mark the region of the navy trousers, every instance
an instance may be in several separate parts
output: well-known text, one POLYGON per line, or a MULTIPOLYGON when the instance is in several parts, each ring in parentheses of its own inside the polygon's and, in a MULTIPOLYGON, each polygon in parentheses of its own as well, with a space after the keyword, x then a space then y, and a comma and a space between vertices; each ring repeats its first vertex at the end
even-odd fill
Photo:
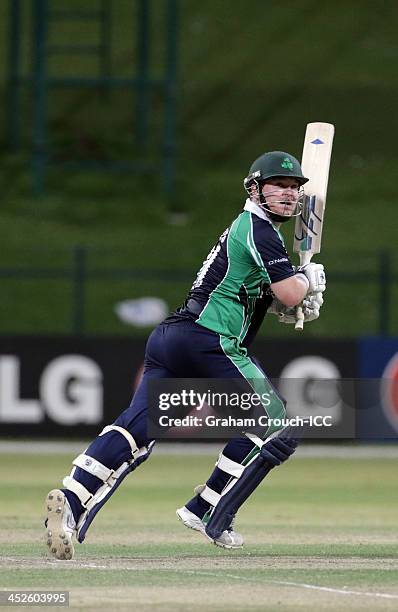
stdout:
MULTIPOLYGON (((147 380, 155 378, 243 378, 242 369, 245 364, 249 367, 251 363, 266 378, 258 363, 248 357, 241 356, 243 360, 232 358, 221 344, 219 335, 197 324, 193 320, 185 319, 174 322, 161 324, 151 333, 146 348, 143 378, 133 397, 129 407, 116 419, 115 424, 129 431, 134 438, 138 447, 147 446, 151 441, 147 432, 147 380)), ((116 431, 111 431, 95 439, 84 453, 93 457, 109 468, 116 469, 124 462, 131 458, 131 450, 127 440, 116 431)), ((238 463, 242 463, 253 450, 255 446, 250 439, 243 435, 229 441, 223 451, 224 456, 238 463)), ((103 482, 78 467, 73 476, 93 494, 103 482)), ((231 477, 216 467, 207 482, 208 486, 220 494, 231 477)), ((199 496, 196 496, 185 505, 201 519, 210 508, 210 504, 199 496)), ((76 519, 83 510, 76 495, 66 490, 66 492, 76 519)))

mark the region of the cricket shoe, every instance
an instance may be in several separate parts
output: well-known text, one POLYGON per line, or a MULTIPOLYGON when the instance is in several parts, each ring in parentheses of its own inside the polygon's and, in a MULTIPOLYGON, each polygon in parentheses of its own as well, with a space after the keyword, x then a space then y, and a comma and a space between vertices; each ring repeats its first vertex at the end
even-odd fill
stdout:
POLYGON ((242 548, 244 542, 243 537, 238 533, 234 531, 232 525, 226 530, 216 539, 214 540, 208 537, 205 530, 205 525, 200 518, 183 506, 176 511, 176 515, 186 527, 200 532, 209 540, 218 546, 228 549, 242 548))
POLYGON ((76 523, 68 501, 64 493, 58 489, 54 489, 47 494, 46 501, 46 542, 51 555, 60 560, 69 560, 73 558, 74 554, 73 536, 76 532, 76 523))

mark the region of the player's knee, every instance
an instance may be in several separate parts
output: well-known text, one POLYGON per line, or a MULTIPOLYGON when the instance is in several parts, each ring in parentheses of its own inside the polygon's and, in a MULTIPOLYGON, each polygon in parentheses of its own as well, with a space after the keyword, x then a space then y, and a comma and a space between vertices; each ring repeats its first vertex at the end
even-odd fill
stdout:
POLYGON ((290 439, 274 438, 265 443, 260 452, 260 455, 273 466, 279 465, 287 460, 295 451, 298 445, 298 439, 290 439))

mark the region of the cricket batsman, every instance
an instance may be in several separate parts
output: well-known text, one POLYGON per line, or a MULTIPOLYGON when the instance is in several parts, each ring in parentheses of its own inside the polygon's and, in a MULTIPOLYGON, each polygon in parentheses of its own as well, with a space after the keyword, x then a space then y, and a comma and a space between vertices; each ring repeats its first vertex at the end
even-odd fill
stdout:
MULTIPOLYGON (((51 490, 46 499, 46 541, 50 553, 58 559, 72 559, 74 552, 74 540, 82 542, 92 521, 126 476, 148 458, 155 442, 147 433, 147 384, 150 379, 181 378, 206 378, 239 379, 257 389, 269 389, 272 400, 266 412, 274 418, 285 418, 285 403, 272 386, 260 364, 247 351, 267 313, 275 314, 283 324, 296 323, 296 307, 300 305, 306 323, 318 318, 326 283, 323 265, 312 262, 300 268, 294 268, 285 247, 280 229, 283 224, 300 213, 300 195, 306 178, 297 159, 286 152, 274 151, 263 154, 254 161, 244 182, 247 197, 242 211, 218 239, 198 273, 184 304, 159 325, 150 335, 146 347, 143 377, 128 408, 110 425, 103 430, 87 449, 74 459, 72 471, 63 481, 63 488, 51 490)), ((216 544, 225 548, 240 548, 243 544, 243 537, 235 531, 233 521, 235 512, 270 469, 284 462, 295 450, 299 440, 268 429, 260 434, 248 431, 229 441, 218 457, 215 467, 205 484, 196 488, 194 497, 177 510, 177 515, 184 525, 199 532, 216 544), (220 529, 210 528, 219 503, 223 509, 220 529)))

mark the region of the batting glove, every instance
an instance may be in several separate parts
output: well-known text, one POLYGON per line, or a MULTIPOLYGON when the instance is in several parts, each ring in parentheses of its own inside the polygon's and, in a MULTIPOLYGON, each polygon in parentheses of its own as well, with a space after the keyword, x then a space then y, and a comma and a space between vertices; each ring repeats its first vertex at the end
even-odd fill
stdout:
MULTIPOLYGON (((320 309, 323 303, 322 293, 320 291, 319 293, 307 295, 299 305, 302 307, 304 315, 304 322, 309 322, 318 318, 320 309)), ((287 307, 275 298, 268 309, 268 312, 277 315, 279 319, 279 322, 287 324, 295 324, 297 320, 296 307, 287 307)))
POLYGON ((309 286, 307 294, 313 293, 317 293, 325 291, 326 287, 326 277, 323 265, 312 262, 304 266, 299 266, 297 269, 297 274, 303 274, 308 281, 309 286))

